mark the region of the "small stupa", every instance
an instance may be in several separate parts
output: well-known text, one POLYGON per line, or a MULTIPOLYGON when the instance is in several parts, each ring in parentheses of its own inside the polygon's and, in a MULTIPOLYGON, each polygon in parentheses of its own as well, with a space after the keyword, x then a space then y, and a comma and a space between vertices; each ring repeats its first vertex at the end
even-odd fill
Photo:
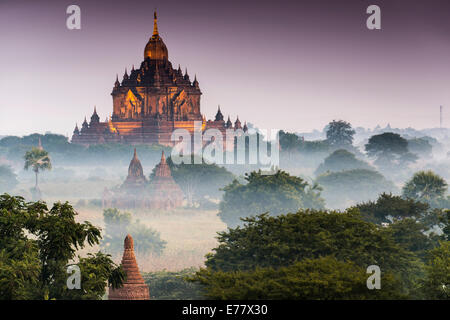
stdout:
POLYGON ((139 271, 134 252, 134 242, 132 237, 129 233, 124 240, 124 251, 122 259, 122 266, 127 276, 126 280, 122 287, 117 289, 109 288, 108 298, 110 300, 150 300, 149 287, 145 283, 139 271))

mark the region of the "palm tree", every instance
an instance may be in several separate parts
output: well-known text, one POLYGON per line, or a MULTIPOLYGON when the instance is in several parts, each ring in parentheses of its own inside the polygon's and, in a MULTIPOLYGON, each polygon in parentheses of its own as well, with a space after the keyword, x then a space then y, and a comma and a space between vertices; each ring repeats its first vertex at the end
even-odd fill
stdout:
POLYGON ((411 180, 408 181, 403 188, 403 195, 404 197, 416 199, 416 200, 429 203, 439 198, 444 196, 447 190, 448 185, 444 179, 438 175, 431 171, 422 171, 415 173, 411 180))
POLYGON ((47 170, 51 170, 52 167, 50 159, 47 151, 45 151, 41 146, 37 148, 33 147, 30 151, 27 151, 24 157, 25 163, 24 169, 27 170, 30 168, 35 172, 35 189, 38 190, 38 175, 39 171, 47 170))

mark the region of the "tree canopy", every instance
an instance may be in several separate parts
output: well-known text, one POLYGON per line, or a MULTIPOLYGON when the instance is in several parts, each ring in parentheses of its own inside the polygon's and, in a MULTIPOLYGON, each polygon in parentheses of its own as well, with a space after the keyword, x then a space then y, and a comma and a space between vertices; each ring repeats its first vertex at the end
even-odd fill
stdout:
POLYGON ((401 232, 396 232, 389 227, 384 228, 362 220, 358 209, 350 209, 345 212, 306 210, 280 215, 275 217, 264 214, 244 219, 245 225, 219 233, 219 244, 207 258, 205 264, 206 268, 200 270, 192 280, 204 284, 207 297, 218 299, 373 299, 381 298, 388 299, 410 296, 414 290, 421 272, 420 258, 401 241, 401 232), (378 265, 382 271, 383 284, 387 286, 378 293, 369 292, 366 286, 366 268, 371 265, 378 265))
POLYGON ((139 220, 133 221, 131 213, 125 212, 121 212, 115 208, 111 208, 103 210, 103 215, 105 223, 105 227, 104 238, 101 244, 102 249, 111 254, 120 254, 123 250, 123 241, 127 234, 130 234, 133 238, 135 242, 135 249, 136 253, 144 255, 150 253, 157 255, 160 255, 165 248, 166 242, 160 238, 159 232, 142 224, 139 220))
POLYGON ((346 170, 357 169, 367 169, 369 170, 373 168, 369 164, 364 161, 357 159, 354 154, 344 149, 339 149, 330 154, 327 158, 325 158, 324 162, 320 164, 315 173, 317 176, 328 171, 333 172, 337 172, 346 170))
POLYGON ((435 207, 438 204, 439 200, 443 198, 447 192, 448 186, 447 182, 443 178, 431 171, 419 171, 404 185, 403 190, 403 196, 405 197, 414 199, 418 201, 425 202, 435 207))
POLYGON ((351 146, 353 143, 353 137, 355 132, 352 128, 351 124, 345 121, 341 120, 338 121, 334 120, 328 124, 326 134, 327 140, 331 146, 340 148, 338 147, 351 146))
POLYGON ((409 152, 408 145, 408 141, 398 134, 390 132, 372 136, 369 140, 365 147, 368 156, 375 159, 375 164, 384 169, 398 168, 413 162, 417 161, 417 156, 409 152))
POLYGON ((374 199, 380 194, 384 192, 392 192, 396 190, 396 188, 393 183, 387 180, 383 175, 376 171, 364 169, 355 169, 337 172, 329 172, 321 175, 316 179, 316 183, 323 187, 323 192, 322 194, 326 201, 328 207, 333 208, 344 208, 355 203, 374 199))
POLYGON ((56 202, 50 210, 44 202, 32 202, 28 203, 21 197, 13 197, 5 194, 0 196, 0 299, 100 299, 105 293, 105 288, 108 284, 116 288, 122 285, 125 275, 121 267, 115 265, 109 256, 99 252, 84 257, 76 256, 77 250, 98 244, 101 238, 100 230, 89 222, 79 223, 75 221, 76 211, 67 203, 56 202), (77 258, 81 274, 81 290, 71 290, 66 286, 68 265, 73 264, 77 258))
POLYGON ((229 227, 241 224, 240 218, 263 213, 268 211, 272 215, 277 215, 284 212, 295 212, 300 208, 314 208, 319 209, 324 207, 324 202, 320 195, 320 188, 314 185, 311 186, 308 182, 299 177, 289 175, 288 173, 278 170, 273 174, 265 175, 260 171, 255 171, 245 175, 246 184, 242 184, 236 180, 222 189, 225 191, 220 205, 219 216, 229 227))

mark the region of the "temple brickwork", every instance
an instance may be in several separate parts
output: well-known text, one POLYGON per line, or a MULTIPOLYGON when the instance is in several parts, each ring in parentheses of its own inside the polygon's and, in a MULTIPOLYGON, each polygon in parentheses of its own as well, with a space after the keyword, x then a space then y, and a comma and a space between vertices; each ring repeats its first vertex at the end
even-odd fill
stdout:
POLYGON ((155 176, 149 181, 145 178, 142 165, 138 157, 135 148, 134 154, 129 166, 127 178, 122 185, 112 189, 105 188, 103 195, 103 199, 102 203, 104 208, 135 209, 151 209, 170 210, 179 207, 183 205, 184 195, 181 189, 172 177, 170 168, 166 161, 164 153, 162 151, 161 161, 155 168, 155 176))
POLYGON ((144 50, 144 59, 138 69, 133 66, 129 73, 126 68, 121 82, 117 76, 112 90, 113 106, 112 114, 102 123, 95 108, 89 123, 85 117, 81 129, 76 125, 72 138, 72 143, 86 145, 116 142, 134 144, 159 144, 172 147, 174 143, 171 139, 172 132, 176 129, 185 129, 193 133, 195 120, 201 122, 203 131, 209 128, 215 128, 224 133, 226 129, 243 129, 238 118, 234 126, 230 122, 225 122, 219 108, 215 119, 207 121, 200 111, 200 98, 202 94, 196 75, 192 81, 186 69, 184 74, 180 67, 174 68, 168 58, 168 50, 158 31, 156 12, 154 13, 154 31, 144 50))
POLYGON ((126 274, 126 279, 122 287, 117 289, 109 288, 108 300, 150 300, 149 287, 145 283, 143 278, 139 271, 134 252, 134 241, 131 235, 128 234, 124 241, 124 250, 121 263, 123 269, 126 274))

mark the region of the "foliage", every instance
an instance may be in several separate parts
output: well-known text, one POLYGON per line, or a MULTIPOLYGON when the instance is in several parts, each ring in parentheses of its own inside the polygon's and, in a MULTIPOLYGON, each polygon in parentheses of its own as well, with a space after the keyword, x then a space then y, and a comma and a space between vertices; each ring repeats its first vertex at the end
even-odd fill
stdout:
POLYGON ((127 212, 121 212, 117 209, 108 208, 104 210, 103 214, 105 223, 105 227, 104 238, 100 246, 107 252, 114 254, 122 253, 124 240, 127 234, 131 234, 135 242, 135 251, 139 254, 148 254, 150 253, 160 255, 165 247, 166 243, 165 241, 160 239, 160 235, 157 231, 142 224, 137 220, 133 223, 131 214, 127 212))
POLYGON ((385 229, 380 229, 375 225, 362 220, 358 211, 353 209, 343 213, 332 211, 301 210, 296 213, 290 213, 274 217, 264 214, 244 219, 245 225, 218 234, 219 246, 214 249, 215 254, 208 256, 205 265, 213 270, 229 271, 234 270, 251 270, 257 267, 277 267, 289 265, 295 261, 307 258, 315 258, 328 255, 333 255, 340 260, 350 260, 362 266, 367 266, 376 262, 386 270, 394 270, 400 265, 405 264, 411 256, 395 244, 391 234, 386 233, 385 229))
POLYGON ((411 198, 423 202, 427 203, 434 207, 438 206, 439 200, 443 198, 448 188, 448 184, 443 178, 431 171, 421 171, 416 173, 415 173, 413 177, 405 184, 402 191, 404 197, 411 198))
POLYGON ((349 203, 365 201, 375 198, 380 194, 384 192, 392 192, 396 190, 395 186, 382 175, 376 171, 364 169, 355 169, 339 172, 331 172, 320 175, 316 180, 316 183, 323 187, 323 195, 329 207, 347 207, 349 203))
POLYGON ((284 212, 295 212, 300 208, 314 208, 318 209, 323 208, 324 204, 323 200, 320 196, 320 190, 316 185, 310 186, 308 182, 299 177, 289 175, 288 173, 278 170, 274 174, 268 175, 261 174, 261 171, 249 173, 245 175, 246 184, 242 184, 236 180, 224 188, 225 193, 220 204, 219 217, 230 227, 240 224, 240 218, 263 213, 268 211, 272 215, 277 215, 284 212))
POLYGON ((335 264, 337 269, 337 278, 329 279, 330 292, 336 299, 344 297, 353 298, 360 287, 351 279, 361 279, 356 275, 370 265, 379 265, 384 275, 389 275, 392 290, 384 298, 394 298, 401 294, 410 295, 421 274, 421 263, 417 256, 402 245, 396 242, 393 231, 362 220, 357 208, 345 212, 304 210, 273 217, 266 214, 244 219, 245 225, 218 234, 219 245, 207 256, 206 269, 196 274, 195 280, 205 285, 208 296, 216 298, 275 298, 268 293, 272 290, 278 290, 280 297, 298 291, 298 298, 320 297, 323 292, 310 292, 321 278, 328 279, 327 263, 335 264), (350 264, 359 267, 352 276, 348 276, 338 271, 350 268, 350 264), (263 278, 267 281, 274 280, 268 288, 257 281, 263 278), (346 288, 341 293, 333 291, 340 284, 346 288), (304 282, 304 291, 295 282, 304 282), (307 273, 298 272, 299 268, 307 268, 307 273), (339 261, 319 260, 326 257, 339 261), (290 286, 297 289, 290 292, 290 286), (262 294, 266 290, 265 295, 258 296, 258 292, 262 294), (317 275, 314 271, 321 270, 317 275), (300 262, 304 264, 295 265, 300 262))
POLYGON ((68 290, 66 284, 67 276, 66 269, 69 263, 73 261, 77 250, 98 244, 100 240, 100 230, 88 222, 78 223, 75 220, 76 213, 68 203, 56 202, 49 211, 45 202, 26 203, 22 197, 13 197, 6 194, 0 196, 0 284, 0 299, 100 299, 104 294, 107 283, 116 287, 121 286, 124 275, 120 268, 113 263, 109 256, 98 253, 87 258, 79 258, 82 277, 82 290, 68 290), (92 279, 90 270, 103 271, 92 279))
POLYGON ((314 174, 319 175, 328 171, 335 172, 354 169, 365 169, 370 170, 371 166, 365 162, 356 158, 354 154, 344 149, 340 149, 335 151, 326 158, 322 164, 321 163, 314 174))
POLYGON ((279 300, 294 300, 301 299, 314 300, 359 299, 396 299, 404 297, 398 288, 402 287, 391 274, 381 274, 382 290, 369 290, 365 284, 368 277, 365 269, 351 262, 340 261, 332 256, 326 256, 313 259, 304 259, 286 267, 274 268, 257 268, 251 271, 216 272, 206 269, 201 270, 191 279, 206 286, 206 297, 213 299, 231 300, 235 299, 244 300, 272 299, 279 300))
POLYGON ((36 178, 35 188, 38 189, 38 177, 39 171, 47 170, 51 170, 52 167, 48 152, 42 149, 33 147, 31 150, 26 152, 24 157, 25 161, 24 169, 27 170, 30 168, 35 172, 36 178))
POLYGON ((368 156, 375 159, 375 164, 380 167, 385 169, 389 169, 393 167, 399 168, 417 160, 417 156, 409 152, 407 140, 403 138, 398 134, 390 132, 387 132, 382 134, 372 136, 369 140, 365 147, 368 156))
POLYGON ((389 231, 392 232, 392 235, 396 243, 400 245, 407 250, 414 252, 418 256, 423 259, 426 257, 427 251, 433 248, 437 245, 437 237, 432 233, 428 235, 424 233, 429 229, 425 225, 418 221, 414 219, 408 218, 404 218, 406 219, 397 220, 393 223, 389 225, 389 231))
POLYGON ((338 121, 334 120, 328 124, 326 134, 327 140, 331 146, 336 147, 351 146, 353 143, 353 137, 355 132, 352 128, 351 124, 345 121, 341 120, 338 121))
POLYGON ((196 270, 195 268, 189 268, 176 272, 162 271, 146 273, 142 274, 146 283, 150 288, 151 299, 158 300, 201 300, 205 298, 203 294, 202 286, 200 284, 189 281, 187 279, 195 274, 196 270))
POLYGON ((360 203, 355 207, 359 209, 364 220, 378 224, 391 222, 394 219, 398 219, 411 218, 418 219, 425 216, 428 212, 429 208, 428 204, 419 202, 412 199, 406 199, 399 196, 391 195, 393 194, 382 193, 376 201, 369 201, 365 203, 360 203))
POLYGON ((15 188, 17 185, 19 183, 17 179, 17 175, 12 171, 11 167, 4 165, 0 165, 0 193, 3 193, 11 190, 15 188))
POLYGON ((441 299, 450 300, 450 241, 442 241, 438 247, 430 251, 428 260, 425 267, 426 269, 426 277, 423 283, 422 289, 427 299, 441 299))

